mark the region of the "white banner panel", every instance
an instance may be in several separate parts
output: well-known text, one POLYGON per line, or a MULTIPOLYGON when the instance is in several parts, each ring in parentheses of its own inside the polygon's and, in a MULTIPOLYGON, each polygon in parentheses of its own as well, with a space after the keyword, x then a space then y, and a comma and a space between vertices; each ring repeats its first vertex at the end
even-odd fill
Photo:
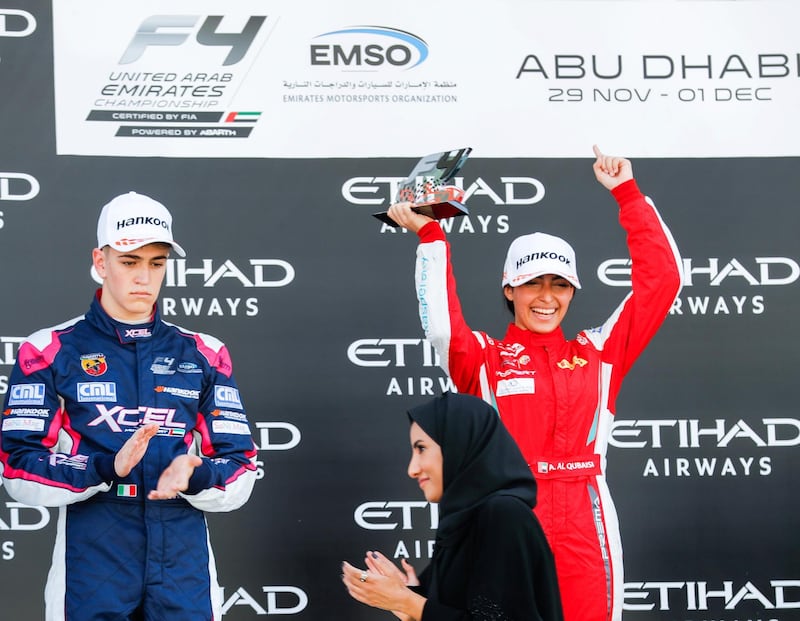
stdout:
POLYGON ((246 0, 223 4, 207 1, 150 0, 134 3, 112 3, 101 0, 53 0, 57 144, 58 154, 195 157, 413 157, 444 149, 472 146, 477 157, 591 157, 591 143, 633 157, 719 157, 799 155, 800 127, 795 118, 800 100, 800 52, 795 31, 800 19, 800 3, 789 0, 679 2, 470 0, 454 3, 407 0, 401 7, 372 0, 344 0, 335 3, 246 0))

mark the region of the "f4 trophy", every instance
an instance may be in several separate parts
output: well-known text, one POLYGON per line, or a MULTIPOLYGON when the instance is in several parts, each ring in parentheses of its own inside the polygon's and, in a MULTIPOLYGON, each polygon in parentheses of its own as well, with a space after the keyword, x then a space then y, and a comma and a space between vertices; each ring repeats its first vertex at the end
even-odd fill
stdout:
MULTIPOLYGON (((412 210, 437 220, 465 215, 469 213, 463 202, 464 190, 456 186, 448 184, 462 167, 471 152, 471 147, 435 153, 422 157, 407 178, 400 183, 394 203, 401 202, 413 202, 412 210)), ((393 227, 400 226, 384 212, 372 214, 376 218, 393 227)))

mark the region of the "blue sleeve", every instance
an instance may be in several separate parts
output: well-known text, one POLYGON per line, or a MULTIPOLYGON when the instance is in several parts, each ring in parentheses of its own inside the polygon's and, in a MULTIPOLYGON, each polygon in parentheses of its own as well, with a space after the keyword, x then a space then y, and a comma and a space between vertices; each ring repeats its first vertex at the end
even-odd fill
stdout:
POLYGON ((30 337, 20 348, 9 382, 9 387, 5 397, 2 427, 0 431, 0 458, 4 485, 11 497, 27 505, 60 506, 83 500, 99 492, 108 490, 113 476, 113 456, 101 453, 87 454, 74 450, 74 440, 66 426, 62 403, 56 391, 52 362, 59 347, 57 332, 41 331, 30 337))
POLYGON ((196 335, 201 349, 211 365, 205 386, 201 395, 198 422, 195 432, 195 448, 199 456, 203 458, 203 464, 195 469, 186 492, 181 495, 195 507, 204 511, 229 511, 237 508, 247 501, 252 491, 257 471, 255 462, 257 455, 250 428, 239 391, 232 373, 231 361, 226 347, 211 337, 204 335, 196 335))

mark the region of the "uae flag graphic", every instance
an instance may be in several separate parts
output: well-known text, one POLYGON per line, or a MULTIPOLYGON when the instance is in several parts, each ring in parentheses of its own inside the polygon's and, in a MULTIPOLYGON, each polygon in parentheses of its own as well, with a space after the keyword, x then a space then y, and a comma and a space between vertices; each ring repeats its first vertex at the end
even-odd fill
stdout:
POLYGON ((117 496, 126 497, 137 497, 137 485, 133 484, 118 484, 117 489, 117 496))
POLYGON ((238 112, 229 112, 225 118, 224 122, 228 123, 235 122, 256 122, 260 116, 262 112, 253 112, 242 111, 238 112))

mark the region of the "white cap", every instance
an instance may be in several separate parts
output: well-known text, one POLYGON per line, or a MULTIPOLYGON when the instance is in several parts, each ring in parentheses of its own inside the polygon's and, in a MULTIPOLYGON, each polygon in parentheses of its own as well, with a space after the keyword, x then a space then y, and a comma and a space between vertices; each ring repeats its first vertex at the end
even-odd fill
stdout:
POLYGON ((134 250, 151 243, 168 243, 180 257, 187 256, 182 247, 174 241, 172 233, 172 216, 164 205, 147 196, 132 191, 115 197, 104 206, 98 219, 97 230, 98 249, 107 245, 120 252, 134 250))
POLYGON ((538 232, 516 238, 509 247, 503 271, 502 286, 508 285, 515 287, 525 283, 537 277, 547 274, 555 274, 564 278, 577 288, 581 288, 577 273, 574 249, 564 240, 558 237, 538 232))
MULTIPOLYGON (((184 249, 174 241, 172 233, 172 216, 164 205, 147 196, 132 191, 114 198, 103 207, 97 223, 97 248, 108 246, 120 252, 132 251, 152 243, 165 243, 170 245, 180 257, 186 256, 184 249)), ((91 276, 95 281, 102 284, 102 280, 92 265, 91 276)))

